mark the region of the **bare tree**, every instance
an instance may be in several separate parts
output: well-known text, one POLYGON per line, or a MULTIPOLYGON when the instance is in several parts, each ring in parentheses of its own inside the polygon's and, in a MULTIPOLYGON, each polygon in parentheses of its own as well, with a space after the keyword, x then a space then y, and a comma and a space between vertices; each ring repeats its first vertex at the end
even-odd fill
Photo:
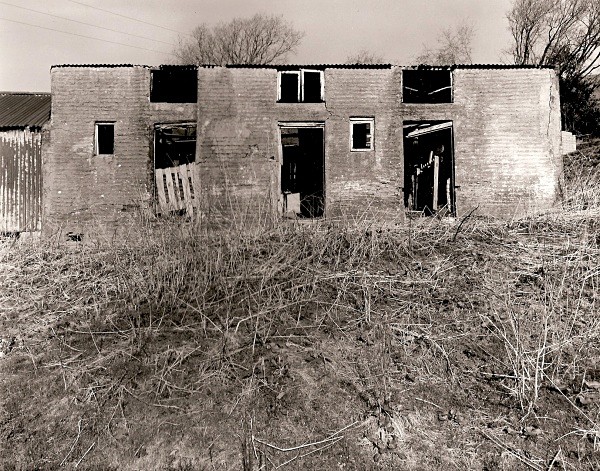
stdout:
POLYGON ((514 42, 511 51, 515 64, 551 65, 557 67, 563 78, 584 78, 600 68, 600 2, 596 0, 516 0, 507 15, 510 29, 514 42))
POLYGON ((425 44, 422 51, 416 58, 416 62, 420 64, 439 65, 468 64, 472 63, 472 41, 474 33, 473 26, 463 21, 456 29, 449 27, 443 30, 437 38, 437 46, 433 48, 425 44))
POLYGON ((298 31, 280 16, 257 14, 249 18, 236 18, 226 23, 220 23, 212 27, 206 24, 201 24, 194 29, 189 38, 181 39, 174 52, 180 63, 185 64, 209 64, 214 65, 237 64, 255 64, 260 65, 284 62, 288 54, 294 51, 300 43, 305 33, 298 31))
POLYGON ((384 63, 383 57, 377 54, 367 50, 363 49, 356 53, 349 55, 346 60, 345 64, 380 64, 384 63))
POLYGON ((600 0, 514 0, 512 8, 507 15, 510 30, 514 41, 510 52, 515 63, 521 65, 529 64, 554 66, 559 74, 562 117, 564 128, 580 134, 593 134, 600 133, 600 108, 593 97, 600 84, 593 74, 600 70, 600 0))

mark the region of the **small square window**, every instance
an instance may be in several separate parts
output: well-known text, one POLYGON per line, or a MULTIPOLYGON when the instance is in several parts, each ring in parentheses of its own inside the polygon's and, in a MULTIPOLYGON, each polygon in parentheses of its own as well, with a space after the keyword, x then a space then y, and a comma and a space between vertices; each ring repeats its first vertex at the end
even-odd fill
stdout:
POLYGON ((350 118, 350 141, 351 151, 369 151, 374 149, 373 140, 374 122, 374 118, 350 118))
POLYGON ((95 128, 95 155, 109 155, 114 154, 114 121, 109 123, 96 123, 95 128))

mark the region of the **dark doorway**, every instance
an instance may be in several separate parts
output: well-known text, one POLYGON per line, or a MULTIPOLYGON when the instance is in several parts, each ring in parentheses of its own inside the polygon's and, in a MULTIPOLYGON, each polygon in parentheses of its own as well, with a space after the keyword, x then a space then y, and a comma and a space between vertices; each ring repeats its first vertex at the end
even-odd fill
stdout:
POLYGON ((184 214, 192 217, 199 201, 198 196, 195 166, 196 140, 196 123, 182 123, 180 124, 155 124, 154 161, 155 187, 157 207, 157 212, 161 214, 184 214))
POLYGON ((281 177, 281 190, 283 197, 283 214, 309 218, 322 216, 324 212, 324 130, 322 126, 305 127, 281 127, 282 156, 281 177))
POLYGON ((455 215, 454 171, 453 128, 451 120, 450 121, 404 122, 404 203, 407 210, 421 213, 425 215, 450 215, 455 215))

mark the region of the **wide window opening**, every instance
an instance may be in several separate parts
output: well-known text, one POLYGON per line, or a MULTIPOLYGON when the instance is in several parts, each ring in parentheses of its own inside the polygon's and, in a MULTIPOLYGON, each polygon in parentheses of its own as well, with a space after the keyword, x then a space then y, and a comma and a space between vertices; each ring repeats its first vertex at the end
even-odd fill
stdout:
POLYGON ((197 186, 195 169, 196 141, 196 124, 168 124, 155 126, 154 156, 157 210, 158 214, 184 214, 192 216, 197 206, 197 186))
POLYGON ((373 141, 374 118, 350 118, 350 129, 351 151, 369 151, 374 149, 373 141))
POLYGON ((114 132, 115 122, 108 122, 106 123, 96 123, 95 128, 95 155, 110 155, 114 154, 114 132))
POLYGON ((403 103, 452 103, 452 75, 450 70, 441 70, 417 69, 415 70, 403 70, 402 76, 403 84, 403 103))
POLYGON ((150 101, 155 102, 178 103, 196 103, 198 86, 197 68, 193 66, 161 66, 161 68, 156 70, 151 70, 151 80, 150 101))
POLYGON ((298 127, 281 127, 282 158, 281 173, 281 190, 283 205, 283 214, 289 217, 311 218, 323 216, 325 207, 324 170, 324 127, 320 126, 306 126, 298 127))
POLYGON ((323 71, 317 70, 302 69, 298 70, 291 70, 280 71, 278 75, 278 80, 279 84, 278 91, 278 101, 284 103, 318 103, 324 101, 324 94, 323 71))
POLYGON ((408 211, 428 216, 435 215, 442 215, 453 216, 456 212, 455 204, 453 130, 452 121, 436 121, 434 122, 404 122, 404 133, 404 204, 408 211))

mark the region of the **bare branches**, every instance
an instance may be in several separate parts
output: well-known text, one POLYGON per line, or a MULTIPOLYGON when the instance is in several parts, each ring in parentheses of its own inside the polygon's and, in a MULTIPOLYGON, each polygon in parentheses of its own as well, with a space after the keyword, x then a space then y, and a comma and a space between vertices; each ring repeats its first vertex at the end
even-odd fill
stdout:
POLYGON ((191 39, 181 39, 174 52, 180 63, 223 65, 228 64, 270 64, 285 61, 288 54, 294 52, 305 34, 296 30, 280 16, 257 14, 250 18, 236 18, 227 23, 221 23, 213 27, 203 24, 196 27, 191 34, 191 39))
POLYGON ((365 49, 361 50, 348 56, 346 60, 346 64, 381 64, 385 62, 383 57, 365 49))
POLYGON ((468 64, 472 63, 472 47, 471 45, 474 33, 474 29, 472 25, 464 21, 455 29, 448 27, 441 32, 437 39, 437 46, 433 49, 425 44, 422 51, 416 58, 416 62, 421 64, 440 65, 446 65, 466 63, 468 64))
POLYGON ((599 82, 592 79, 592 74, 600 69, 600 2, 596 0, 514 0, 512 8, 506 15, 514 42, 510 51, 515 64, 522 65, 528 64, 553 66, 557 69, 561 83, 561 103, 563 128, 581 134, 594 133, 598 132, 598 118, 600 110, 593 98, 594 91, 598 88, 599 82))
POLYGON ((507 15, 509 26, 514 42, 511 52, 515 63, 520 64, 552 65, 557 67, 562 77, 583 79, 600 67, 600 4, 595 0, 516 0, 507 15))

